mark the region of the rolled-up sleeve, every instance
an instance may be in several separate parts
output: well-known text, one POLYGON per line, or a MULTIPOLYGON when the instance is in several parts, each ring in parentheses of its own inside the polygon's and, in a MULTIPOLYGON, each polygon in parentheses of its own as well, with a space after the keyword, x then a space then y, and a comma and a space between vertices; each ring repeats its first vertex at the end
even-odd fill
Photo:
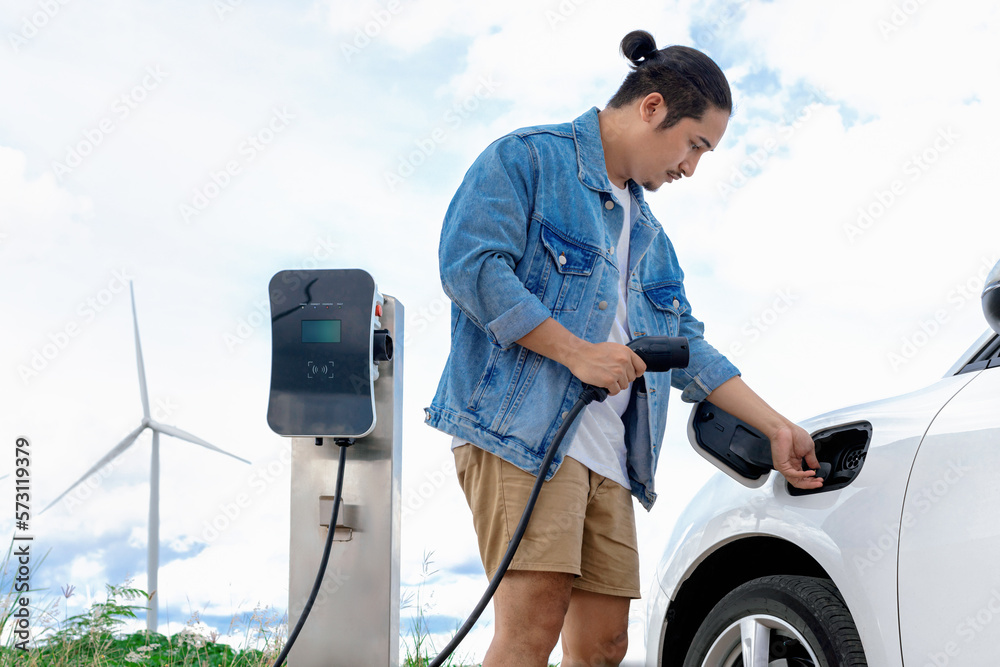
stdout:
POLYGON ((687 338, 689 343, 689 365, 683 369, 675 369, 671 374, 671 385, 682 391, 681 400, 693 403, 703 400, 719 386, 733 377, 740 375, 739 369, 704 339, 704 324, 692 315, 688 304, 681 316, 678 335, 687 338))
POLYGON ((506 350, 550 316, 550 311, 525 287, 514 272, 525 251, 534 190, 532 174, 535 166, 530 149, 521 137, 507 136, 491 144, 471 166, 450 205, 443 224, 439 250, 439 262, 443 289, 456 306, 485 333, 493 344, 506 350))

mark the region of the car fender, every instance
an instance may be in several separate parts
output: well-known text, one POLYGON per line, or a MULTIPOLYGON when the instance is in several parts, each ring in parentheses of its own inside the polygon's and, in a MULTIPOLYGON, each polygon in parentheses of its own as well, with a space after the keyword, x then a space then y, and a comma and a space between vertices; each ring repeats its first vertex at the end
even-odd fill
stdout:
POLYGON ((864 466, 850 486, 824 493, 790 496, 785 480, 773 471, 760 489, 747 488, 721 473, 711 478, 679 517, 657 570, 657 583, 649 602, 647 642, 660 642, 662 627, 653 627, 657 619, 664 619, 668 605, 704 560, 735 541, 756 535, 789 541, 810 555, 837 585, 856 621, 870 664, 901 665, 896 584, 898 542, 903 500, 911 466, 920 441, 937 412, 972 378, 969 374, 947 377, 923 389, 897 397, 867 403, 820 415, 800 424, 810 433, 843 424, 867 420, 872 426, 872 438, 864 466))

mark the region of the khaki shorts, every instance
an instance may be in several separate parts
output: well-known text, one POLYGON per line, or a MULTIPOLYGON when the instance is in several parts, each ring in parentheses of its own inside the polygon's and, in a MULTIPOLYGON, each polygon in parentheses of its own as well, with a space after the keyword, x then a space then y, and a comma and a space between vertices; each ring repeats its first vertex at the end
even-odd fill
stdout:
MULTIPOLYGON (((639 566, 634 511, 630 492, 620 485, 591 471, 575 459, 565 457, 556 474, 543 485, 524 535, 509 569, 571 573, 575 575, 574 588, 615 596, 639 598, 639 566)), ((470 505, 482 560, 488 576, 493 578, 527 502, 536 477, 470 443, 454 449, 458 479, 470 505)))

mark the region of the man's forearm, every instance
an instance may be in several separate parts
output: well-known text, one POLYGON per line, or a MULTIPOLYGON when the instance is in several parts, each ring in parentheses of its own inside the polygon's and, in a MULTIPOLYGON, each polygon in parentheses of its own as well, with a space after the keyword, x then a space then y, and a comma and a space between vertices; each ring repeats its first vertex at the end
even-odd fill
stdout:
POLYGON ((575 335, 554 319, 550 317, 516 342, 526 348, 569 367, 569 361, 579 354, 588 343, 575 335))
POLYGON ((624 345, 607 342, 594 344, 578 337, 551 317, 517 341, 522 346, 566 366, 574 376, 586 383, 606 388, 611 396, 627 388, 631 382, 645 371, 645 364, 634 352, 624 345))
POLYGON ((764 433, 770 439, 773 467, 787 479, 790 484, 800 489, 815 489, 822 486, 822 481, 814 472, 820 465, 815 452, 815 445, 809 434, 799 426, 788 420, 772 408, 747 386, 740 377, 736 376, 726 381, 708 396, 708 400, 720 408, 764 433))
POLYGON ((791 423, 756 394, 739 376, 735 376, 722 384, 709 394, 708 399, 711 403, 761 431, 770 438, 776 433, 778 429, 791 423))

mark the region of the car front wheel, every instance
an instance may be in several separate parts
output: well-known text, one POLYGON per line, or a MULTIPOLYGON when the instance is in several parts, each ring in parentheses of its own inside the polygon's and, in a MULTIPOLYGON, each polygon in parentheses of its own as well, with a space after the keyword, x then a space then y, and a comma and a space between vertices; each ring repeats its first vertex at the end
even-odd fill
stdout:
POLYGON ((683 667, 867 667, 864 651, 854 621, 836 587, 827 579, 798 576, 767 576, 750 581, 731 591, 710 612, 694 636, 683 667))

